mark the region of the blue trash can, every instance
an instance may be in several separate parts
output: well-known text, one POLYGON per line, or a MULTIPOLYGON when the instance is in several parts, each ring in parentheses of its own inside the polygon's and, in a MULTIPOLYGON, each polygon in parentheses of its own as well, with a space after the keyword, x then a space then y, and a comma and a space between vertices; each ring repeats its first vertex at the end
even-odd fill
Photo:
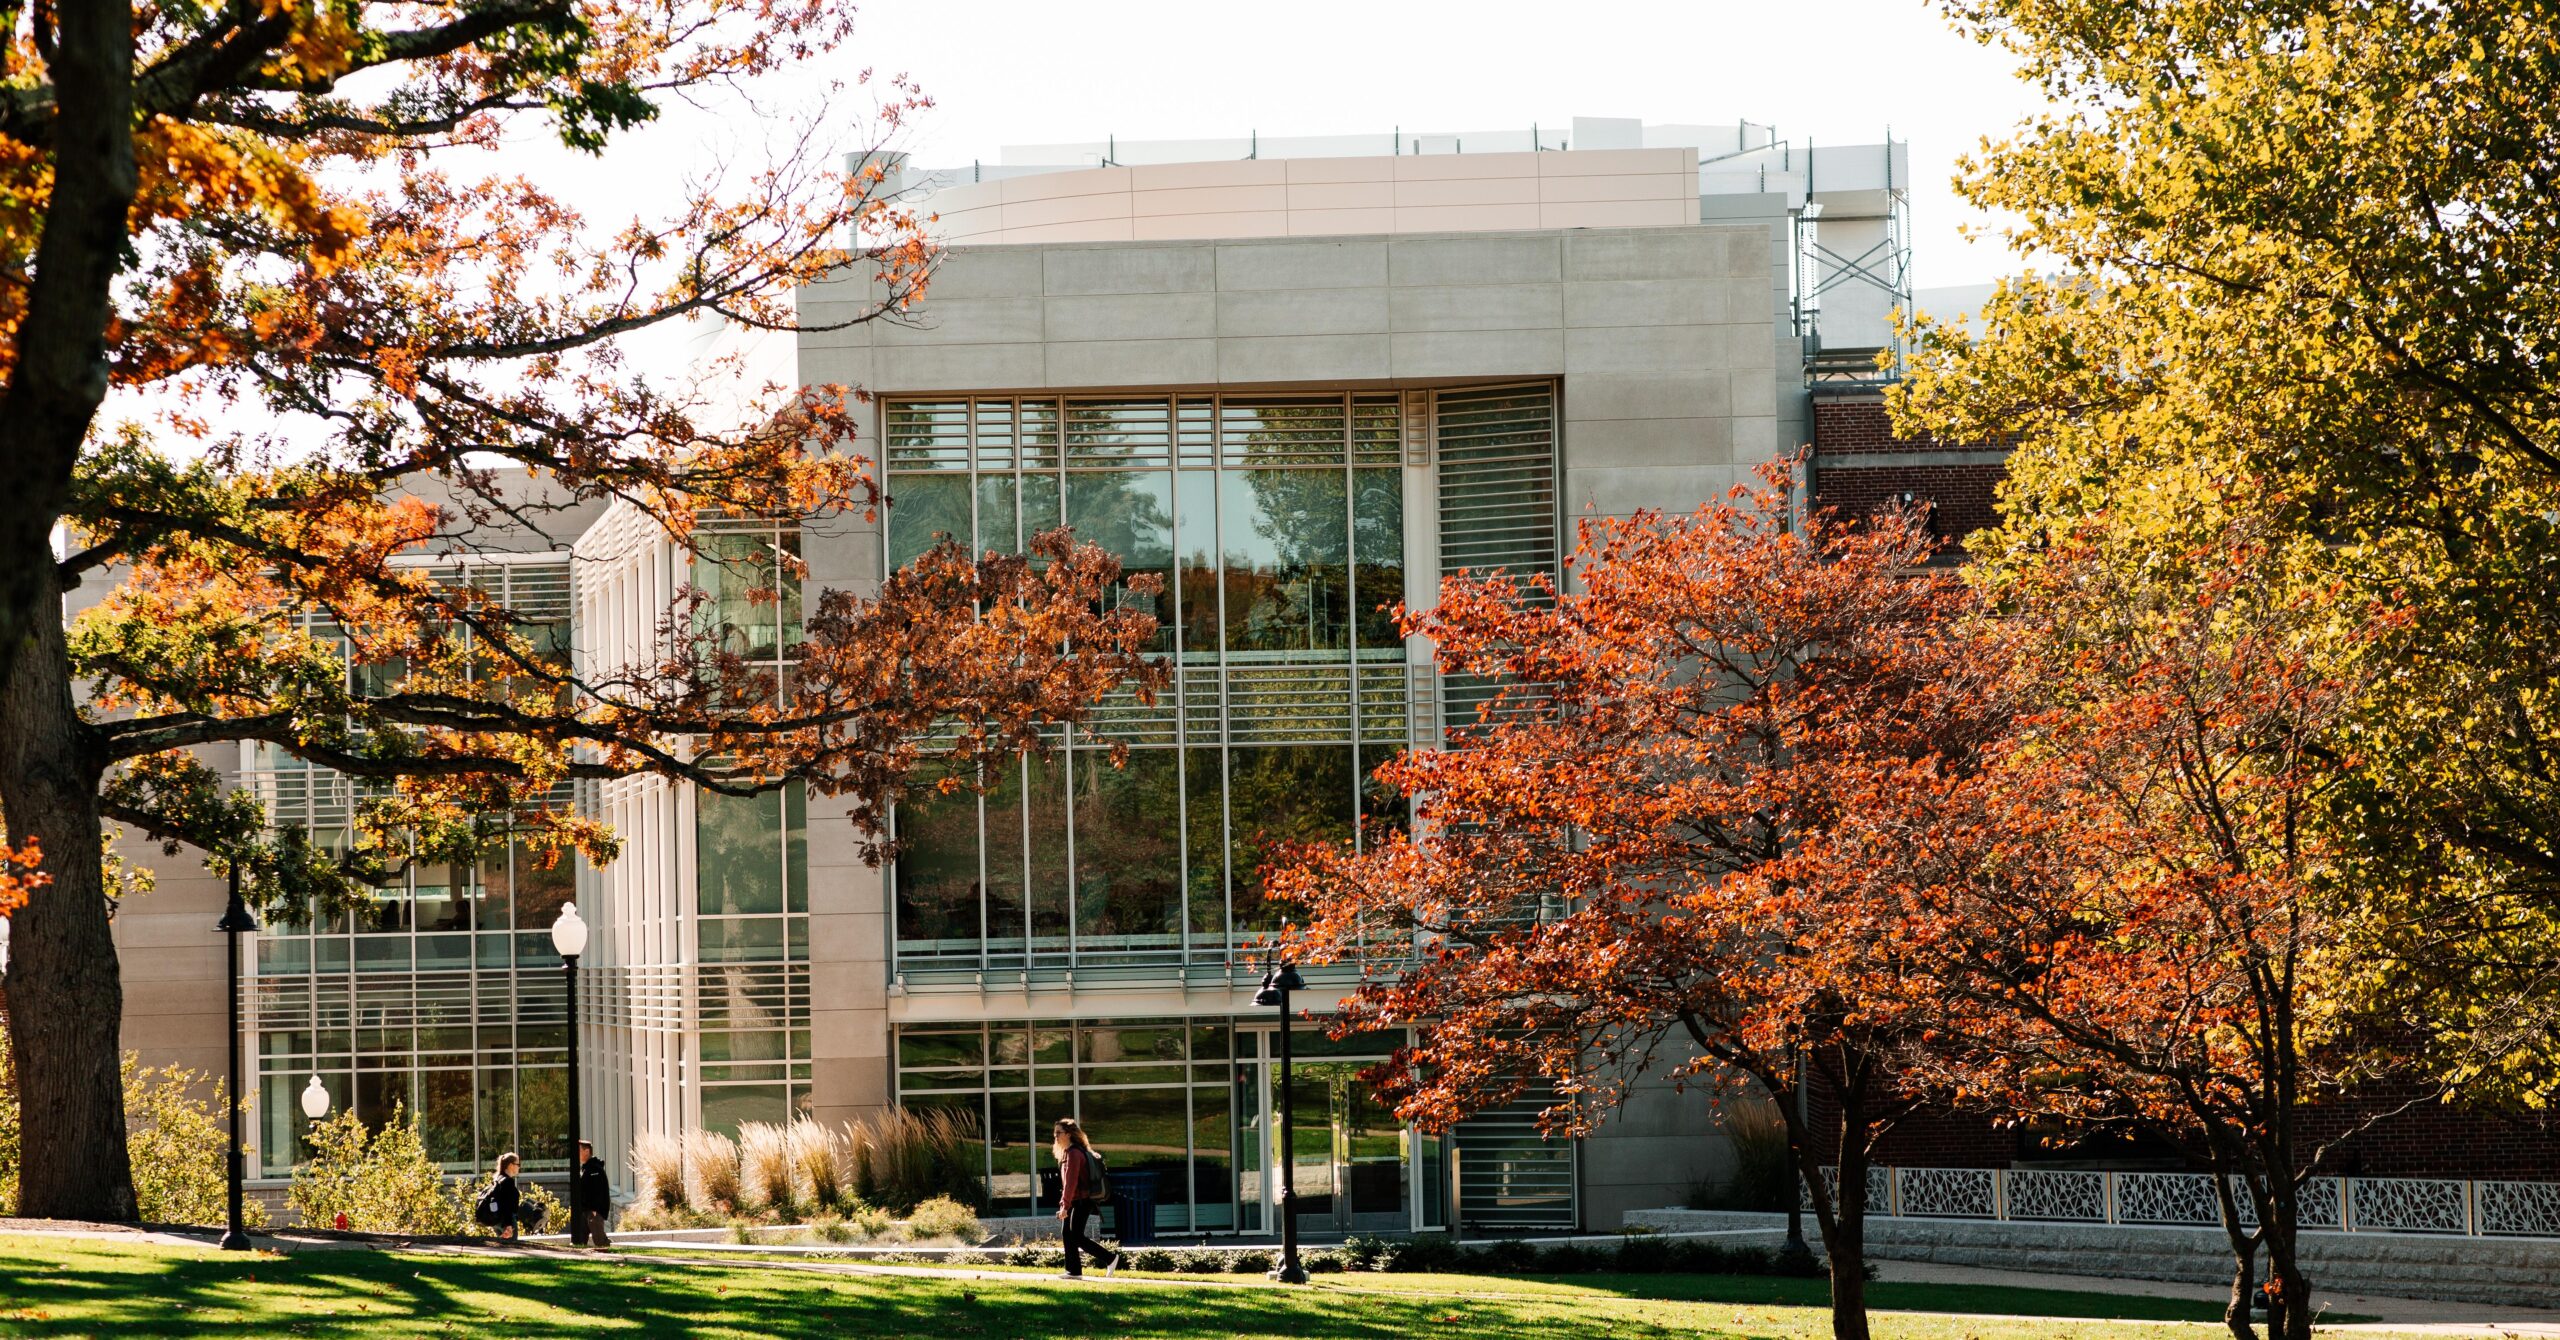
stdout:
POLYGON ((1156 1241, 1155 1227, 1158 1173, 1153 1171, 1110 1172, 1107 1179, 1111 1191, 1118 1243, 1130 1246, 1150 1245, 1156 1241))

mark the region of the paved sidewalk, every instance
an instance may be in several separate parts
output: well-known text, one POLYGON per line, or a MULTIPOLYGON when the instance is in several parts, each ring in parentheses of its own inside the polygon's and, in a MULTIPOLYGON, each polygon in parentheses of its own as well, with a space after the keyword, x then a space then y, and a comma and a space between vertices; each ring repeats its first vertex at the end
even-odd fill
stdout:
MULTIPOLYGON (((2375 1319, 2370 1322, 2323 1326, 2322 1330, 2346 1333, 2369 1331, 2560 1337, 2560 1310, 2493 1304, 2471 1304, 2383 1297, 2319 1290, 2314 1299, 2326 1314, 2347 1313, 2375 1319)), ((2228 1298, 2228 1287, 2185 1283, 2037 1273, 1945 1264, 1886 1260, 1875 1263, 1884 1281, 2005 1286, 2190 1299, 2220 1303, 2228 1298)))

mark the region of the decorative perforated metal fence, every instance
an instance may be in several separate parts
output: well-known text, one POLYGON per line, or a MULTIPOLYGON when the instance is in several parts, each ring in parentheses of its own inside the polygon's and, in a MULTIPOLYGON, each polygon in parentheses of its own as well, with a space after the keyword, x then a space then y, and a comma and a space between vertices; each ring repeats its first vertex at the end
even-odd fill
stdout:
MULTIPOLYGON (((2205 1227, 2221 1223, 2210 1174, 2079 1170, 1879 1167, 1869 1169, 1869 1213, 1897 1217, 2205 1227)), ((2374 1233, 2560 1237, 2560 1183, 2473 1179, 2313 1177, 2297 1191, 2300 1224, 2306 1229, 2374 1233)), ((2233 1190, 2243 1225, 2255 1226, 2256 1211, 2235 1179, 2233 1190)), ((1825 1168, 1824 1181, 1837 1191, 1837 1169, 1825 1168)))

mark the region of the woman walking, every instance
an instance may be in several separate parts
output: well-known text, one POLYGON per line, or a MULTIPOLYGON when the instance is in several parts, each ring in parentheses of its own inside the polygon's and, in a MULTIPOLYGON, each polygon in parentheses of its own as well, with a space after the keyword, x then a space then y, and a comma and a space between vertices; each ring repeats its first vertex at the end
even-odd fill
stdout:
POLYGON ((1106 1277, 1115 1273, 1121 1258, 1086 1236, 1086 1228, 1107 1198, 1103 1165, 1080 1124, 1072 1118, 1061 1118, 1054 1127, 1053 1153, 1062 1172, 1058 1216, 1062 1223, 1066 1278, 1082 1278, 1082 1255, 1089 1255, 1102 1263, 1106 1277))

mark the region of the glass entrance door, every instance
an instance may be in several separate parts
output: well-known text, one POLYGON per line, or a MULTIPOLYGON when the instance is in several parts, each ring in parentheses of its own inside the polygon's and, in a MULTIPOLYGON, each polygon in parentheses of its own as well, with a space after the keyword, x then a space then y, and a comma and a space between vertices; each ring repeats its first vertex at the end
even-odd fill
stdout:
MULTIPOLYGON (((1299 1232, 1306 1237, 1335 1237, 1358 1232, 1403 1231, 1437 1219, 1436 1205, 1420 1216, 1415 1201, 1417 1139, 1359 1078, 1360 1071, 1387 1058, 1349 1054, 1350 1047, 1301 1030, 1291 1039, 1298 1054, 1290 1084, 1295 1135, 1286 1154, 1295 1188, 1299 1232)), ((1252 1064, 1239 1063, 1236 1104, 1240 1227, 1248 1233, 1277 1222, 1281 1149, 1276 1032, 1253 1034, 1259 1045, 1252 1064)))

